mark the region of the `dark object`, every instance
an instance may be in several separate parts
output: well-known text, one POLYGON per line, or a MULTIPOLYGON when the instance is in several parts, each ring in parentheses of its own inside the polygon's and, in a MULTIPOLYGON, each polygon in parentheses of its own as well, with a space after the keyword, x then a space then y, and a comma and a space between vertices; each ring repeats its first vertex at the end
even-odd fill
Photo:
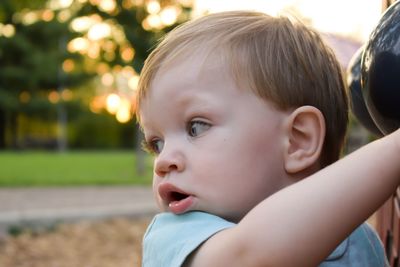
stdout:
POLYGON ((370 115, 367 108, 362 94, 361 83, 361 60, 364 47, 361 47, 353 56, 349 64, 347 71, 347 84, 349 88, 350 92, 350 96, 352 112, 360 123, 368 130, 375 135, 380 136, 382 135, 381 131, 377 127, 370 115))
POLYGON ((388 134, 399 128, 400 124, 400 22, 400 2, 396 2, 384 13, 377 26, 371 34, 363 54, 361 72, 361 83, 363 96, 369 112, 377 127, 381 130, 383 134, 388 134))

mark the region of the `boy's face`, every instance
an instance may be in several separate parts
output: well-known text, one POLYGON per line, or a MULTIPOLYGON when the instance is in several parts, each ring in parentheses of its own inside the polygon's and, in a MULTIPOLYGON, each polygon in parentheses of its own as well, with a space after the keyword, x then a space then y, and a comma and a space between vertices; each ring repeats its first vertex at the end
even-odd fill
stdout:
POLYGON ((196 55, 189 60, 174 62, 161 68, 155 76, 147 95, 141 105, 140 116, 147 144, 155 151, 153 189, 158 205, 162 210, 180 214, 188 211, 199 210, 215 214, 229 220, 238 221, 253 207, 268 196, 287 185, 283 163, 283 125, 288 113, 277 110, 247 89, 238 89, 225 67, 209 58, 203 65, 202 56, 196 55))

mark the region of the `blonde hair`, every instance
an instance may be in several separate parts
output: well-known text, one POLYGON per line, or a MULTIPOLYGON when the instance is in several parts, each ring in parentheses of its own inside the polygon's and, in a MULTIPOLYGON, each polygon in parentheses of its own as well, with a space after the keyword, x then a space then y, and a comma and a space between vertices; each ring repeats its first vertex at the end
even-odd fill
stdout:
POLYGON ((162 64, 172 61, 178 57, 186 56, 205 48, 212 53, 221 55, 225 64, 230 67, 236 83, 242 88, 250 88, 256 95, 273 103, 282 110, 308 105, 318 108, 324 116, 326 123, 326 134, 321 159, 322 167, 338 160, 344 142, 348 121, 348 97, 345 88, 341 68, 332 50, 327 47, 316 32, 297 21, 293 21, 284 17, 275 18, 259 12, 243 11, 231 11, 207 15, 176 28, 168 34, 153 51, 147 59, 141 73, 137 101, 138 112, 140 112, 140 101, 145 97, 153 79, 162 64))

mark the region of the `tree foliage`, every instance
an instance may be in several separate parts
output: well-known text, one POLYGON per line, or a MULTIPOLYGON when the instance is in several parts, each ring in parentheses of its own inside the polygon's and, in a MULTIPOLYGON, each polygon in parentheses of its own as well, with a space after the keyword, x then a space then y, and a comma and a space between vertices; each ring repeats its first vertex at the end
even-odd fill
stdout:
POLYGON ((182 6, 179 1, 153 1, 118 0, 102 1, 95 0, 73 1, 67 6, 61 6, 58 0, 1 0, 0 5, 0 147, 15 146, 18 130, 18 117, 22 115, 29 118, 40 117, 49 119, 49 124, 54 123, 56 119, 57 108, 67 108, 69 114, 80 114, 76 111, 87 112, 89 100, 81 97, 64 97, 63 90, 67 88, 75 96, 93 97, 96 92, 93 88, 97 86, 93 82, 100 75, 129 66, 139 73, 146 58, 157 40, 164 34, 189 18, 191 10, 190 6, 182 6), (158 15, 163 9, 172 7, 179 11, 173 23, 145 26, 148 17, 158 15), (111 33, 98 38, 90 38, 90 31, 94 24, 107 26, 111 33), (70 44, 75 40, 91 45, 86 51, 69 49, 70 44), (77 30, 74 24, 80 18, 91 22, 90 27, 77 30), (157 10, 149 12, 149 3, 156 4, 157 10), (130 58, 123 54, 129 49, 135 54, 130 58), (104 6, 104 2, 112 3, 110 7, 104 6), (95 47, 98 50, 94 57, 92 52, 95 47))

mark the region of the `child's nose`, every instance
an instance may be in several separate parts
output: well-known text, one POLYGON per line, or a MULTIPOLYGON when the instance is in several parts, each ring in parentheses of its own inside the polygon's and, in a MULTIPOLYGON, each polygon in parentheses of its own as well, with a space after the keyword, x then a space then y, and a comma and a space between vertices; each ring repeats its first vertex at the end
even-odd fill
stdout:
POLYGON ((155 161, 154 166, 154 170, 157 175, 161 177, 164 177, 170 173, 174 171, 179 172, 183 171, 184 167, 184 158, 181 152, 175 149, 170 149, 166 146, 165 145, 162 151, 158 156, 155 161))

